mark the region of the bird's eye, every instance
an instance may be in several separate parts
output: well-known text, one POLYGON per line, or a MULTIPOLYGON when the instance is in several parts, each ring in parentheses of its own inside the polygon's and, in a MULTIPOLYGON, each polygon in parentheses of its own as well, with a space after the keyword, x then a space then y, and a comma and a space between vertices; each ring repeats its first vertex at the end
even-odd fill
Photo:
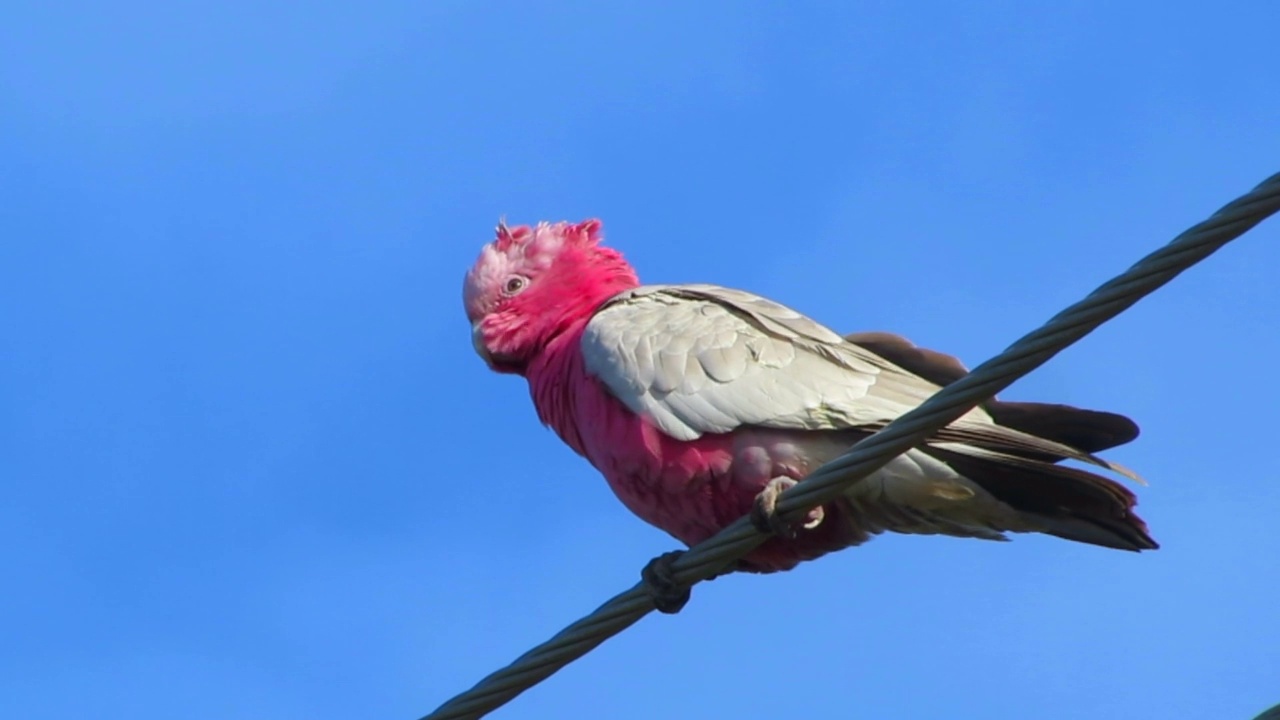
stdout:
POLYGON ((514 295, 522 291, 527 286, 528 282, 527 278, 520 276, 513 276, 506 281, 503 292, 507 295, 514 295))

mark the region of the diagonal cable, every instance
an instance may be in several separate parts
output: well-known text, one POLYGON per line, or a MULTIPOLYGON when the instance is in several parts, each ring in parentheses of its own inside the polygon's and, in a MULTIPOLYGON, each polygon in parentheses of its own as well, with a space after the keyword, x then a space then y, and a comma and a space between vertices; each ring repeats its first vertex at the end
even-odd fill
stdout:
MULTIPOLYGON (((857 443, 849 452, 819 468, 780 496, 777 510, 784 519, 795 520, 813 507, 834 500, 844 489, 915 446, 981 402, 993 396, 1053 356, 1280 209, 1280 174, 1276 174, 1088 295, 1006 349, 871 436, 857 443)), ((642 618, 654 609, 643 583, 639 583, 552 637, 449 701, 421 720, 470 720, 484 716, 642 618)), ((712 537, 696 545, 672 564, 675 581, 686 586, 715 576, 770 537, 758 532, 746 518, 741 518, 712 537)))

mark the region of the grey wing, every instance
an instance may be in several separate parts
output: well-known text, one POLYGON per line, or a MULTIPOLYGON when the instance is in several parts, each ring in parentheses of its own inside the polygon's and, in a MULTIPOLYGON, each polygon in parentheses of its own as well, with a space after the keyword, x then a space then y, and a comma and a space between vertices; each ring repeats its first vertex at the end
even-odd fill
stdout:
POLYGON ((691 440, 707 433, 723 433, 745 425, 795 429, 838 429, 882 425, 933 395, 938 386, 906 372, 795 311, 752 294, 708 285, 640 287, 615 297, 590 320, 581 344, 587 370, 600 379, 620 401, 676 439, 691 440))

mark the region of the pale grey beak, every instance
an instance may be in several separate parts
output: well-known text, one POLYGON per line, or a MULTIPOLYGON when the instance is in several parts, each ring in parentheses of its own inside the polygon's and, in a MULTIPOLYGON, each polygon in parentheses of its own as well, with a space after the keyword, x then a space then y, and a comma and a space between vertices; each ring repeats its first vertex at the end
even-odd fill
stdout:
POLYGON ((473 347, 476 353, 484 360, 486 364, 492 366, 492 359, 491 355, 484 344, 482 330, 479 322, 472 323, 472 337, 473 347))

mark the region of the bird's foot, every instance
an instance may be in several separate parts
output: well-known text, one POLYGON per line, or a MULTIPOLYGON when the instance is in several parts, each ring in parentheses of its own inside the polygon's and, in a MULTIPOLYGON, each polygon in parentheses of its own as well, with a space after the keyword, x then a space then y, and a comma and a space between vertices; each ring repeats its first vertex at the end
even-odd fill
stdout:
POLYGON ((678 584, 675 580, 672 565, 679 557, 683 555, 685 551, 671 551, 653 559, 641 570, 641 577, 656 609, 665 614, 674 614, 679 612, 691 597, 690 587, 678 584))
POLYGON ((778 498, 783 492, 796 485, 797 480, 784 476, 771 479, 756 497, 750 516, 751 521, 755 527, 763 533, 772 534, 789 539, 795 538, 800 528, 808 530, 817 527, 824 520, 824 509, 820 506, 812 508, 800 522, 786 522, 777 514, 776 507, 778 498))

